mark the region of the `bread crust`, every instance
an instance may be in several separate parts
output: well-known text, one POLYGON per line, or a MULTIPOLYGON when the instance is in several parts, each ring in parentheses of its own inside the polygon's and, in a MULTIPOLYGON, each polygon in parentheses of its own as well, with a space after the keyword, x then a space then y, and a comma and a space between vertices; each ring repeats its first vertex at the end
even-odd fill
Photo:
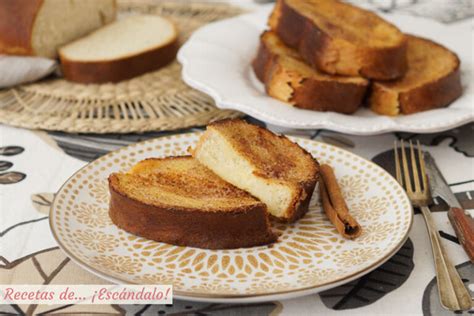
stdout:
POLYGON ((331 111, 348 114, 354 113, 361 105, 369 83, 365 80, 359 83, 351 82, 344 82, 340 80, 335 76, 333 80, 326 80, 310 77, 287 70, 281 61, 281 57, 272 51, 270 46, 266 43, 265 38, 271 32, 264 32, 260 37, 260 45, 257 55, 252 64, 255 73, 257 77, 265 86, 267 94, 299 108, 317 111, 331 111), (283 93, 281 89, 282 85, 287 89, 283 93))
POLYGON ((440 47, 450 52, 454 58, 454 65, 451 70, 447 74, 434 78, 430 81, 403 91, 392 90, 381 82, 372 82, 371 93, 368 100, 371 109, 380 114, 388 115, 409 114, 447 106, 457 98, 462 95, 462 90, 460 68, 460 61, 457 55, 453 53, 446 48, 428 39, 421 39, 431 45, 440 47))
POLYGON ((110 195, 109 215, 113 223, 126 231, 139 236, 157 241, 182 246, 186 246, 210 249, 227 249, 265 245, 276 241, 277 237, 271 230, 265 205, 259 202, 254 206, 244 207, 218 212, 203 211, 199 209, 150 205, 134 199, 130 197, 120 189, 116 175, 112 174, 108 178, 110 195))
POLYGON ((168 64, 174 60, 179 48, 178 38, 176 37, 167 44, 144 52, 139 54, 124 57, 118 59, 95 62, 87 62, 70 60, 59 51, 61 65, 64 77, 68 80, 81 83, 96 83, 117 82, 135 77, 143 74, 147 72, 156 70, 168 64))
POLYGON ((308 211, 310 202, 315 191, 315 188, 318 183, 319 172, 316 177, 308 181, 302 182, 298 184, 298 188, 297 192, 294 196, 291 205, 288 209, 286 218, 272 217, 278 221, 288 223, 292 223, 303 217, 308 211))
MULTIPOLYGON (((267 137, 277 137, 281 139, 287 144, 287 148, 300 151, 302 155, 306 156, 312 163, 312 168, 307 168, 313 170, 308 170, 309 177, 297 183, 281 180, 292 187, 294 192, 291 204, 290 205, 285 212, 285 217, 271 217, 283 222, 293 222, 304 216, 307 212, 309 208, 309 204, 311 199, 317 182, 319 178, 319 163, 312 155, 300 146, 294 143, 285 136, 283 135, 277 135, 262 127, 257 125, 251 125, 254 127, 267 137)), ((254 175, 264 179, 275 179, 258 167, 258 163, 254 162, 252 155, 247 151, 243 151, 230 141, 231 146, 249 161, 250 161, 255 168, 254 175)), ((211 123, 207 126, 209 127, 232 125, 241 122, 241 119, 226 119, 211 123)), ((193 153, 198 150, 201 145, 205 140, 206 132, 200 139, 193 153)), ((278 170, 273 170, 277 173, 278 173, 278 170)))
MULTIPOLYGON (((39 55, 46 58, 57 58, 57 54, 51 55, 40 55, 44 53, 36 51, 33 45, 33 38, 36 20, 42 9, 45 0, 2 0, 0 3, 0 54, 17 55, 28 55, 35 56, 39 55)), ((117 6, 115 0, 113 3, 115 13, 117 10, 117 6)), ((106 20, 102 19, 102 24, 105 24, 106 20)))
POLYGON ((33 28, 37 14, 43 3, 43 0, 5 0, 0 3, 0 54, 21 55, 34 55, 31 38, 33 32, 33 28))
MULTIPOLYGON (((336 74, 356 76, 361 76, 372 79, 387 80, 402 77, 406 70, 406 43, 400 31, 401 40, 399 45, 383 47, 361 47, 342 38, 332 37, 327 34, 311 20, 301 14, 291 7, 283 0, 278 0, 269 20, 269 25, 287 45, 298 50, 305 61, 314 67, 330 74, 336 74)), ((355 10, 362 11, 362 9, 345 4, 355 10)), ((370 12, 363 12, 368 15, 375 15, 370 12)), ((382 20, 381 23, 389 23, 382 20)))

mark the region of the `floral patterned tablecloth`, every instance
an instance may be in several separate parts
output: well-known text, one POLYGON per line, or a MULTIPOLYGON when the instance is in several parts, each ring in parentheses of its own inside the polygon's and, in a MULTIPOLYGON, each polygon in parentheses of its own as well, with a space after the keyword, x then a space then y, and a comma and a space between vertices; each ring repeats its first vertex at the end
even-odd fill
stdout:
MULTIPOLYGON (((165 135, 203 129, 199 128, 173 132, 119 135, 96 135, 88 134, 76 135, 57 132, 31 131, 0 125, 0 284, 102 284, 106 282, 80 268, 60 251, 51 235, 48 224, 48 213, 54 194, 68 177, 88 162, 110 151, 135 142, 165 135)), ((443 310, 439 304, 429 240, 421 214, 416 214, 413 227, 408 240, 399 252, 381 267, 361 278, 347 284, 319 294, 289 300, 256 304, 221 304, 199 303, 176 300, 173 305, 74 305, 58 306, 36 305, 0 305, 0 313, 22 314, 53 313, 82 314, 86 313, 145 315, 185 314, 190 315, 312 315, 320 313, 327 315, 358 314, 362 315, 399 314, 418 314, 433 315, 454 314, 443 310)), ((248 117, 249 121, 265 126, 277 132, 309 138, 329 143, 351 151, 385 167, 390 165, 392 144, 395 139, 417 139, 424 145, 424 149, 432 154, 452 189, 466 209, 474 209, 474 122, 449 131, 432 134, 391 133, 375 136, 353 136, 322 130, 297 131, 270 126, 248 117)), ((430 17, 447 24, 458 23, 472 23, 473 9, 473 0, 450 1, 373 0, 369 1, 352 1, 365 6, 385 11, 393 11, 430 17)), ((459 244, 446 216, 447 205, 437 198, 433 208, 434 216, 447 251, 470 290, 474 294, 474 269, 459 244)), ((249 0, 233 1, 250 9, 259 6, 249 0)))

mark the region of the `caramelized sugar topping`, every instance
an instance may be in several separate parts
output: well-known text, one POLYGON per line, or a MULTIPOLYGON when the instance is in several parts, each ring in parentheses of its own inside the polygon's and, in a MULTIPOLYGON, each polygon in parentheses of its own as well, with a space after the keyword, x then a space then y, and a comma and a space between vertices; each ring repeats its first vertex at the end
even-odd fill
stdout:
POLYGON ((312 156, 296 144, 292 142, 284 136, 276 136, 267 130, 240 120, 228 120, 209 125, 208 128, 216 129, 232 141, 232 145, 247 159, 251 161, 258 168, 258 172, 267 177, 293 182, 299 182, 307 180, 308 177, 314 175, 317 167, 312 156))
POLYGON ((385 21, 374 13, 356 7, 336 0, 284 0, 284 2, 292 8, 296 9, 308 18, 315 22, 317 26, 330 36, 344 39, 362 46, 377 47, 398 46, 403 39, 403 34, 393 25, 385 21))
POLYGON ((255 205, 260 202, 247 193, 226 182, 191 157, 175 157, 163 159, 148 159, 140 162, 127 173, 115 174, 119 184, 120 191, 132 198, 154 205, 164 205, 191 208, 197 208, 212 211, 224 211, 228 209, 234 209, 243 206, 255 205))
POLYGON ((402 79, 392 82, 384 82, 384 86, 401 91, 412 88, 416 86, 420 86, 428 82, 433 81, 433 79, 442 77, 449 73, 456 67, 459 62, 456 56, 451 52, 442 46, 428 40, 413 36, 407 35, 407 52, 408 70, 402 79))

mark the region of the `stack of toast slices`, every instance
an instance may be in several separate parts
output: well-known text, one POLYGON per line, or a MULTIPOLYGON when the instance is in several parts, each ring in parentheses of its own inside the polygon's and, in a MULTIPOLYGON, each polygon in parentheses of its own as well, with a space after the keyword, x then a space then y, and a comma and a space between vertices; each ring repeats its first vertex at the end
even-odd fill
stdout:
POLYGON ((348 114, 353 113, 366 102, 374 112, 386 115, 410 114, 448 105, 462 94, 460 75, 460 62, 456 54, 444 47, 429 40, 410 35, 404 34, 395 26, 373 13, 337 0, 278 0, 268 20, 269 30, 260 35, 260 46, 253 62, 253 69, 258 79, 264 83, 267 94, 295 107, 318 111, 332 111, 348 114))
POLYGON ((334 75, 330 75, 313 68, 304 62, 296 51, 285 45, 273 31, 266 31, 261 36, 261 43, 257 57, 253 63, 253 68, 258 79, 266 84, 268 95, 291 104, 296 107, 305 109, 321 111, 334 111, 349 114, 354 112, 359 108, 370 82, 362 77, 354 77, 334 75))
POLYGON ((114 224, 130 233, 150 239, 177 245, 213 249, 225 249, 266 245, 276 241, 278 236, 271 231, 270 218, 283 222, 294 222, 306 213, 319 176, 319 164, 310 154, 287 138, 241 120, 234 119, 221 121, 210 124, 190 156, 147 159, 139 163, 126 173, 114 173, 109 176, 109 189, 111 194, 109 214, 114 224))

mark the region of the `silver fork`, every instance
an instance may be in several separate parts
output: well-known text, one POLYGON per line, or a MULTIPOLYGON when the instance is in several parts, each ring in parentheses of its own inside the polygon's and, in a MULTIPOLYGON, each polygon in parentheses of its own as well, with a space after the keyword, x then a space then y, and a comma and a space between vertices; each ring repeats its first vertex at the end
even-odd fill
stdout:
POLYGON ((400 161, 397 141, 395 141, 394 148, 396 173, 397 181, 404 187, 413 206, 420 209, 426 223, 431 243, 434 260, 437 279, 438 290, 441 304, 444 308, 454 311, 461 310, 469 310, 472 306, 471 298, 469 293, 456 270, 448 258, 444 249, 441 243, 439 233, 435 226, 429 207, 432 203, 432 198, 429 187, 428 178, 425 169, 425 164, 419 141, 417 147, 418 154, 416 156, 412 141, 409 142, 409 148, 411 159, 411 169, 409 166, 405 146, 403 140, 401 142, 401 164, 400 161), (413 178, 413 185, 411 180, 413 178))

